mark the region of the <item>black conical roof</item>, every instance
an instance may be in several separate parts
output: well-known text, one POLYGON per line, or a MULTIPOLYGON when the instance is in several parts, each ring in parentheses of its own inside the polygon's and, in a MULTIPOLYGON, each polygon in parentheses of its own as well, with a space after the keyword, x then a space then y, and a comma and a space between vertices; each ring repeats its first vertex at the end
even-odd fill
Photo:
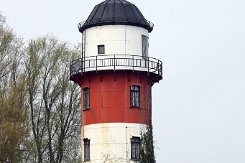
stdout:
POLYGON ((153 25, 146 20, 138 8, 133 4, 125 0, 106 0, 101 3, 95 6, 91 13, 87 19, 84 24, 80 24, 79 29, 80 33, 87 29, 91 27, 105 25, 130 25, 135 26, 142 27, 146 29, 150 32, 153 30, 153 25))

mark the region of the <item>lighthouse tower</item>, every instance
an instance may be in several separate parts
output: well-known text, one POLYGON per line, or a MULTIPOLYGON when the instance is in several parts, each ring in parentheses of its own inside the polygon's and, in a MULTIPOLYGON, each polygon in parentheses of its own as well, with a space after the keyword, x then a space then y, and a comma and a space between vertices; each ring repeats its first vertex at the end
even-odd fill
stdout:
POLYGON ((115 162, 125 163, 138 161, 140 157, 139 152, 142 133, 146 132, 147 125, 151 124, 152 111, 151 104, 151 89, 154 84, 162 79, 162 61, 148 56, 149 41, 149 34, 153 29, 153 24, 146 20, 138 8, 133 4, 125 0, 107 0, 97 5, 96 5, 85 22, 79 24, 79 30, 82 34, 82 53, 80 58, 71 62, 70 79, 81 86, 81 93, 82 112, 81 120, 82 128, 81 132, 82 140, 82 162, 98 163, 109 162, 115 162))

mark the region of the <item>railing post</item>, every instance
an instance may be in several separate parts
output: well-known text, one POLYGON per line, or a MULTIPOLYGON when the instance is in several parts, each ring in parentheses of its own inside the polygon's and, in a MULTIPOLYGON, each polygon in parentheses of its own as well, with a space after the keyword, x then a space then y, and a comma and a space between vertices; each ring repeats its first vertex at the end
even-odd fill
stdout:
POLYGON ((158 59, 157 70, 158 68, 158 76, 159 74, 160 66, 159 61, 158 59))
POLYGON ((134 55, 133 57, 133 72, 134 70, 134 55))
POLYGON ((80 69, 83 73, 84 72, 83 69, 83 58, 81 58, 80 61, 81 66, 80 69))
POLYGON ((115 54, 114 56, 114 72, 115 70, 116 63, 115 58, 115 54))
POLYGON ((161 77, 163 73, 162 70, 162 61, 160 61, 161 65, 160 67, 160 71, 161 75, 160 73, 161 77))
POLYGON ((85 72, 85 58, 83 57, 82 59, 82 63, 83 67, 82 68, 82 72, 85 72))
POLYGON ((96 73, 97 71, 97 55, 95 60, 96 64, 96 73))
POLYGON ((84 69, 83 62, 83 58, 84 57, 80 58, 81 65, 80 70, 81 68, 81 72, 83 72, 83 67, 84 69))
POLYGON ((149 56, 148 58, 148 74, 149 72, 150 63, 149 60, 149 56))
POLYGON ((82 58, 83 66, 83 72, 85 72, 85 68, 86 66, 85 62, 85 58, 86 57, 82 58))

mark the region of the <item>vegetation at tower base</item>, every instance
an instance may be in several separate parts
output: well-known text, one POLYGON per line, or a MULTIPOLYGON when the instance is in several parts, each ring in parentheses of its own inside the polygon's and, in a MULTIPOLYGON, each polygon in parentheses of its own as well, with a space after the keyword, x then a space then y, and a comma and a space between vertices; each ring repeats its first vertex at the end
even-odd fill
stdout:
POLYGON ((145 133, 141 133, 141 141, 142 141, 141 143, 142 147, 140 151, 140 161, 138 162, 143 163, 155 163, 156 161, 155 162, 154 146, 153 133, 153 129, 152 124, 148 124, 146 130, 146 132, 145 133))
POLYGON ((0 15, 0 163, 23 163, 21 162, 30 163, 36 162, 39 163, 59 163, 63 162, 68 163, 73 163, 80 162, 80 97, 79 88, 69 81, 69 65, 71 60, 78 57, 79 47, 72 48, 52 37, 44 37, 35 39, 26 44, 18 37, 14 34, 10 28, 6 25, 4 17, 0 15))

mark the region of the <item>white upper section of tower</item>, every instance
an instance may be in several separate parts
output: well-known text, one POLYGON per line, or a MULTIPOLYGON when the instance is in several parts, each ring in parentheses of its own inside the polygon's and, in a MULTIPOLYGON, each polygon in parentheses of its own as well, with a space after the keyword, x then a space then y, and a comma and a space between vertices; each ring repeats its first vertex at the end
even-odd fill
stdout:
POLYGON ((99 55, 129 55, 148 56, 148 39, 149 35, 147 30, 141 27, 132 26, 128 25, 103 25, 105 26, 100 26, 92 27, 87 29, 83 32, 84 56, 87 57, 99 55))

